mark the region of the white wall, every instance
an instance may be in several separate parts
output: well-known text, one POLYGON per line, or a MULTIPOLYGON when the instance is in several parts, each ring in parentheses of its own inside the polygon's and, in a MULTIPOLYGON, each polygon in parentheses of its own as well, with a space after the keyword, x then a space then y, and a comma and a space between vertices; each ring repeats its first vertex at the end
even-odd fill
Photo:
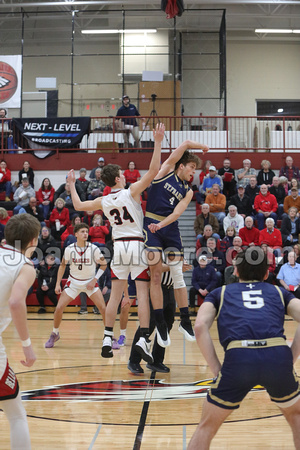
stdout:
MULTIPOLYGON (((300 42, 287 42, 256 40, 231 40, 227 38, 227 115, 256 115, 256 99, 300 99, 299 75, 300 71, 300 60, 299 56, 300 42)), ((115 115, 116 111, 111 108, 112 104, 119 106, 122 87, 119 75, 120 68, 119 47, 118 39, 112 42, 104 42, 100 45, 88 44, 84 47, 77 48, 78 53, 106 52, 117 56, 89 56, 75 58, 74 81, 80 83, 95 83, 95 85, 76 87, 74 96, 78 104, 74 107, 77 114, 85 108, 85 92, 91 106, 90 115, 115 115), (112 84, 100 88, 96 83, 118 83, 114 86, 112 84), (102 105, 97 101, 105 96, 109 100, 102 105), (94 103, 91 99, 91 91, 94 91, 94 103), (110 100, 111 96, 116 99, 110 100)), ((57 77, 61 100, 68 95, 69 90, 66 86, 70 81, 70 60, 63 57, 44 57, 40 58, 24 58, 24 68, 23 91, 35 91, 35 77, 40 76, 48 76, 57 77)), ((49 52, 53 54, 55 49, 44 48, 27 49, 28 53, 33 54, 49 52)), ((9 110, 9 116, 19 117, 19 110, 9 110)), ((183 80, 183 84, 186 82, 197 85, 198 78, 183 80)), ((63 113, 69 111, 69 100, 64 103, 63 113)), ((131 96, 136 89, 136 78, 132 84, 131 96)), ((197 112, 201 111, 201 103, 196 108, 197 112)), ((188 108, 185 108, 185 115, 189 115, 188 108)), ((208 79, 207 84, 208 93, 210 88, 208 79)), ((64 49, 60 48, 60 52, 71 50, 64 49)))
POLYGON ((296 43, 291 42, 287 43, 256 41, 246 42, 227 41, 227 115, 256 115, 256 100, 265 99, 286 99, 296 100, 300 99, 300 85, 299 81, 300 67, 300 60, 299 56, 300 48, 300 42, 296 43))

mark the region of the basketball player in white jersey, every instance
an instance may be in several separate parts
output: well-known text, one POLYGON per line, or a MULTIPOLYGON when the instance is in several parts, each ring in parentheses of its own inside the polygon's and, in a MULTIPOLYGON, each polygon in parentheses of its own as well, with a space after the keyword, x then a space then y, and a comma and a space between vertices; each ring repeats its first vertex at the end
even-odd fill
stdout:
POLYGON ((136 345, 143 359, 149 363, 154 362, 150 351, 149 330, 149 320, 150 316, 149 305, 149 277, 147 273, 147 260, 144 254, 143 221, 143 214, 140 199, 140 195, 149 185, 159 171, 161 155, 161 143, 164 137, 165 126, 158 123, 153 133, 155 145, 149 169, 141 179, 125 190, 126 181, 120 166, 109 164, 102 169, 102 180, 113 189, 110 194, 104 197, 84 202, 80 201, 75 189, 75 174, 72 169, 69 173, 68 180, 70 185, 73 204, 76 210, 85 211, 102 209, 105 215, 109 220, 112 227, 112 235, 114 242, 114 257, 111 265, 112 273, 112 288, 109 302, 107 303, 105 330, 101 356, 105 358, 113 357, 112 346, 113 328, 119 306, 129 273, 131 273, 131 278, 136 280, 137 294, 139 299, 138 312, 141 330, 141 337, 136 345))
POLYGON ((105 321, 105 303, 101 292, 96 283, 103 273, 106 268, 106 262, 99 248, 88 241, 89 226, 83 222, 74 226, 74 234, 76 238, 76 242, 66 247, 63 259, 59 268, 56 282, 55 293, 60 296, 59 300, 54 313, 54 323, 53 330, 48 341, 44 344, 46 348, 52 348, 55 342, 60 339, 59 328, 65 307, 82 292, 85 292, 88 297, 92 300, 102 314, 103 322, 105 321), (66 268, 66 264, 70 264, 70 274, 64 288, 61 294, 61 281, 66 268), (100 267, 96 273, 96 265, 100 265, 100 267))
POLYGON ((32 263, 29 258, 35 249, 40 231, 40 223, 32 216, 28 214, 21 214, 11 217, 5 228, 6 245, 0 247, 0 273, 1 285, 0 308, 0 407, 4 412, 9 422, 10 426, 11 449, 18 449, 27 450, 31 448, 26 413, 22 403, 17 379, 8 362, 4 344, 1 335, 12 319, 22 344, 25 359, 20 362, 26 367, 31 367, 36 359, 30 340, 26 317, 26 301, 27 293, 36 278, 36 272, 32 263))

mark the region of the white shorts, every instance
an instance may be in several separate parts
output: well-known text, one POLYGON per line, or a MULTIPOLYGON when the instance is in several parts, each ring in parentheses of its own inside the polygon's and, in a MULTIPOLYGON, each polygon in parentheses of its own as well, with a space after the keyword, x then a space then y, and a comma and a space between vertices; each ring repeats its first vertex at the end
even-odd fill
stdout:
POLYGON ((147 256, 145 250, 144 241, 133 240, 125 241, 120 240, 114 242, 114 254, 113 259, 111 265, 111 269, 117 278, 123 280, 123 279, 127 280, 130 273, 131 275, 131 279, 135 279, 139 275, 145 270, 148 269, 147 256))
POLYGON ((75 299, 81 292, 85 292, 89 298, 90 297, 95 293, 99 290, 99 288, 97 284, 93 289, 87 289, 87 284, 93 279, 85 280, 79 280, 69 276, 69 277, 64 287, 65 292, 66 291, 67 295, 73 299, 75 299))

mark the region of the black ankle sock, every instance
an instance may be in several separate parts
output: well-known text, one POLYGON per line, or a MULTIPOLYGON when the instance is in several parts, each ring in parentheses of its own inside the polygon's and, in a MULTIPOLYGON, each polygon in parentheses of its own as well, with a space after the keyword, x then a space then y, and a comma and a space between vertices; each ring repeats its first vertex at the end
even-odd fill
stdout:
POLYGON ((180 309, 180 318, 183 319, 189 319, 189 311, 188 307, 183 307, 181 308, 180 309))
POLYGON ((113 336, 113 327, 105 327, 104 333, 104 337, 108 337, 112 338, 113 336))
POLYGON ((149 328, 140 328, 141 337, 145 338, 148 343, 149 341, 149 328))
POLYGON ((155 309, 154 312, 155 318, 155 322, 158 323, 164 322, 165 319, 164 318, 163 309, 155 309))

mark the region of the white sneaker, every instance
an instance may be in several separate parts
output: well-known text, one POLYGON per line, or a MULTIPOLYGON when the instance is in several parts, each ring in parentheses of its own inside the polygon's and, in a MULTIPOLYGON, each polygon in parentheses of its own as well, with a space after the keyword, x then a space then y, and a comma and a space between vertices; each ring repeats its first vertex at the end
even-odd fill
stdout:
POLYGON ((140 337, 140 338, 136 344, 135 343, 135 348, 137 352, 141 355, 143 360, 150 364, 154 362, 151 352, 151 342, 147 342, 145 338, 144 337, 140 337))

